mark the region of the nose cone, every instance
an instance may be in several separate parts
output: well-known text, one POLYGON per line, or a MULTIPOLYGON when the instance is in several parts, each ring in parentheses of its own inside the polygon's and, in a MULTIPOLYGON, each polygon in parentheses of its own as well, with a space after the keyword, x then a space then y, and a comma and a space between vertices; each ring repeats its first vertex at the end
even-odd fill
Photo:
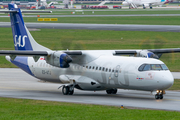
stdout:
POLYGON ((171 73, 169 71, 168 75, 167 72, 163 77, 163 88, 166 89, 170 88, 173 84, 174 83, 174 79, 171 73))

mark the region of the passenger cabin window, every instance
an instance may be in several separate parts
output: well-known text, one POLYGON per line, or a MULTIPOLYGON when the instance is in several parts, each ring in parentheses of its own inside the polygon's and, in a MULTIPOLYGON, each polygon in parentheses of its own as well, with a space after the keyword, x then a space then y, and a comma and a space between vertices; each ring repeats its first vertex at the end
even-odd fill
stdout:
POLYGON ((98 67, 96 67, 96 70, 98 70, 98 67))
POLYGON ((101 71, 101 67, 99 67, 100 72, 101 71))
POLYGON ((111 69, 109 69, 109 72, 111 72, 111 69))
POLYGON ((106 72, 108 72, 108 68, 106 68, 106 72))
POLYGON ((145 71, 154 70, 158 71, 163 70, 168 70, 167 66, 164 64, 142 64, 138 69, 138 71, 145 71))
POLYGON ((91 66, 89 66, 89 69, 91 69, 91 66))
POLYGON ((94 67, 94 65, 92 69, 96 68, 94 67))

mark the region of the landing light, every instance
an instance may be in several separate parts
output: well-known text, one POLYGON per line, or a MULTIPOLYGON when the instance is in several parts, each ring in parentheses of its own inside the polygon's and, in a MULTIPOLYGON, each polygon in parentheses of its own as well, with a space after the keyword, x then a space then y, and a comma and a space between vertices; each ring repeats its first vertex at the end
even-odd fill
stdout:
POLYGON ((155 91, 158 93, 159 93, 159 90, 155 91))

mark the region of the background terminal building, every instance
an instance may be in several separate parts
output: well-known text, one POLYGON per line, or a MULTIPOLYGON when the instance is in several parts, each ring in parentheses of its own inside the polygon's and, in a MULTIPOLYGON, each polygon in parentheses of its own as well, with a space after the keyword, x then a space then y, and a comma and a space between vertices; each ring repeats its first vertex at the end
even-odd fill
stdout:
POLYGON ((16 3, 18 5, 32 5, 36 4, 36 0, 12 0, 14 1, 10 0, 0 0, 0 5, 9 5, 7 4, 12 2, 16 3))
MULTIPOLYGON (((107 0, 105 0, 73 0, 73 3, 86 3, 84 4, 88 3, 90 4, 93 3, 97 3, 97 4, 102 2, 105 1, 107 0)), ((109 0, 107 1, 111 1, 108 3, 119 3, 120 4, 124 1, 126 0, 109 0)))
MULTIPOLYGON (((18 5, 33 5, 37 4, 37 0, 0 0, 0 5, 9 5, 7 4, 13 2, 16 3, 18 5)), ((91 4, 96 4, 100 3, 104 1, 107 1, 105 0, 72 0, 74 2, 72 3, 83 4, 81 3, 88 4, 86 3, 91 4)), ((42 0, 38 0, 39 3, 43 1, 44 3, 45 1, 48 2, 49 1, 54 2, 63 1, 67 3, 68 1, 70 3, 71 0, 42 0)), ((121 4, 123 0, 107 0, 111 2, 108 3, 120 3, 121 4)))

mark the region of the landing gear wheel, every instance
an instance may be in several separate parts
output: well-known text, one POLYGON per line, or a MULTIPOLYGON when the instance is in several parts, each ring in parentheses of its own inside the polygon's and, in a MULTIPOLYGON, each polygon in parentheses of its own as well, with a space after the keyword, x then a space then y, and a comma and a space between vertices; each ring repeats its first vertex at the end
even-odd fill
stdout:
POLYGON ((69 90, 69 95, 73 95, 74 91, 75 90, 71 90, 70 92, 69 90))
POLYGON ((68 95, 69 91, 69 87, 67 86, 63 86, 62 91, 63 95, 68 95))
POLYGON ((152 9, 152 7, 149 8, 152 9))
POLYGON ((116 89, 112 89, 106 90, 107 95, 108 94, 116 94, 117 93, 117 89, 115 88, 116 89))
POLYGON ((155 99, 159 99, 160 98, 159 94, 156 94, 155 97, 155 99))
POLYGON ((143 5, 143 9, 146 9, 145 5, 143 5))
POLYGON ((108 94, 111 94, 111 90, 106 90, 107 95, 108 94))
POLYGON ((116 94, 117 93, 117 89, 112 89, 112 94, 116 94))
POLYGON ((161 95, 163 94, 159 95, 159 99, 163 99, 163 95, 161 95))

